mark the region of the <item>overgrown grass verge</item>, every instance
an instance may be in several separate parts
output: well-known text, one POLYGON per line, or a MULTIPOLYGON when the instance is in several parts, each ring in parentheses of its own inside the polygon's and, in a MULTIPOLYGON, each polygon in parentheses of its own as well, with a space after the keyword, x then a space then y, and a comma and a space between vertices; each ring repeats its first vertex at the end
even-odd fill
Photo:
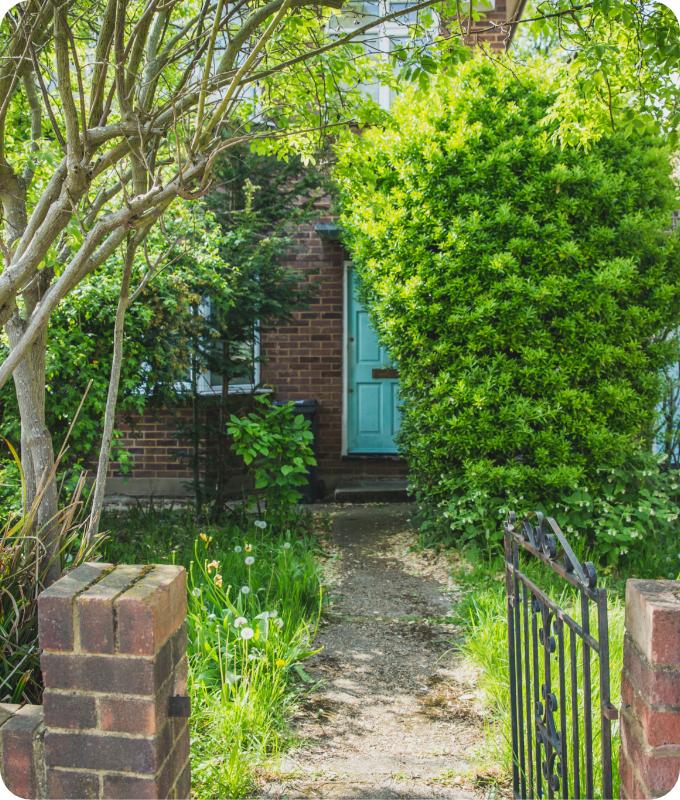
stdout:
MULTIPOLYGON (((479 673, 478 683, 488 715, 483 742, 475 756, 477 771, 486 775, 495 775, 500 783, 509 781, 512 771, 512 759, 506 599, 502 557, 490 562, 474 550, 462 554, 453 576, 463 590, 463 596, 455 610, 456 620, 463 628, 464 637, 460 649, 464 657, 479 673)), ((608 588, 611 701, 615 706, 620 707, 620 679, 623 660, 624 606, 621 586, 613 582, 608 588)), ((529 565, 525 571, 575 620, 580 620, 580 607, 576 605, 576 598, 566 583, 542 568, 529 565)), ((598 658, 594 655, 592 662, 593 753, 596 797, 601 797, 601 744, 599 728, 599 689, 598 658)), ((614 797, 618 797, 618 722, 612 725, 614 797)), ((582 674, 578 668, 580 741, 584 742, 583 715, 582 674)), ((571 709, 569 658, 567 654, 565 703, 571 709)), ((539 662, 539 681, 543 680, 542 653, 539 662)), ((591 614, 591 630, 596 630, 596 616, 591 614)), ((577 650, 577 663, 581 665, 582 651, 580 646, 577 650)), ((568 750, 568 767, 571 781, 571 750, 568 750)), ((553 676, 553 689, 559 697, 559 688, 553 676)), ((581 784, 583 788, 584 767, 581 763, 581 784)), ((572 736, 568 720, 568 737, 572 736)), ((568 653, 568 636, 565 645, 568 653)))
POLYGON ((189 604, 188 615, 192 748, 192 796, 199 798, 240 798, 254 790, 257 771, 291 742, 288 720, 308 679, 301 663, 311 654, 323 597, 318 558, 319 546, 310 515, 301 515, 293 527, 279 530, 256 519, 245 523, 198 527, 190 515, 178 512, 134 513, 109 516, 104 525, 111 532, 103 556, 119 563, 171 562, 186 565, 189 575, 189 604))

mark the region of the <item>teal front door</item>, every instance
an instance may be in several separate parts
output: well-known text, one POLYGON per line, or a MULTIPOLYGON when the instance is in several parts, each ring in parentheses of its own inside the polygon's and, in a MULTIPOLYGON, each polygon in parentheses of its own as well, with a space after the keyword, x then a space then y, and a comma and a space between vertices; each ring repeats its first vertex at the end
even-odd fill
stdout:
POLYGON ((347 450, 349 454, 393 454, 397 452, 395 441, 400 422, 399 399, 399 384, 396 370, 385 348, 381 347, 366 310, 359 300, 357 294, 357 279, 355 271, 348 267, 347 274, 347 317, 348 345, 347 450))

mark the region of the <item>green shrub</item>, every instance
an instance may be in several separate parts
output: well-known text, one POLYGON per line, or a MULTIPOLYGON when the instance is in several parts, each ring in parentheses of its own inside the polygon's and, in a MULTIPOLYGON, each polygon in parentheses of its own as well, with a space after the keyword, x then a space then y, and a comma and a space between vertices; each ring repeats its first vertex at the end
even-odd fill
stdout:
POLYGON ((643 122, 634 138, 614 128, 584 149, 558 146, 552 139, 549 115, 559 95, 559 75, 551 79, 544 64, 509 70, 478 58, 460 67, 455 76, 440 76, 425 95, 411 89, 395 105, 390 126, 366 130, 343 149, 338 168, 343 228, 380 336, 399 366, 404 414, 401 446, 410 464, 412 484, 432 535, 497 544, 507 507, 553 511, 566 528, 575 509, 584 545, 613 562, 625 550, 639 558, 647 544, 658 565, 658 541, 672 530, 678 482, 662 476, 651 450, 662 372, 672 353, 667 336, 680 314, 680 238, 669 230, 675 199, 668 148, 654 128, 643 122))
POLYGON ((309 423, 301 414, 296 413, 293 403, 275 405, 264 395, 257 398, 260 408, 241 417, 232 415, 227 430, 232 438, 232 448, 243 460, 253 478, 255 489, 266 501, 267 516, 279 519, 303 497, 300 488, 306 484, 308 477, 308 469, 316 464, 312 446, 313 438, 309 423))

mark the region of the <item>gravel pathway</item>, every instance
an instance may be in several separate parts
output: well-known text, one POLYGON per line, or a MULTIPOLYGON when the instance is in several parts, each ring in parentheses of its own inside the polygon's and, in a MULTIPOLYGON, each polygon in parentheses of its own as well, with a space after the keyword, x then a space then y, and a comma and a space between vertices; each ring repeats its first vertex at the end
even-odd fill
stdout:
POLYGON ((323 651, 308 662, 305 669, 319 683, 294 723, 301 745, 285 756, 276 772, 262 776, 261 798, 460 798, 482 798, 484 789, 475 788, 467 760, 483 733, 473 675, 464 670, 451 648, 457 633, 448 616, 455 593, 444 557, 408 551, 415 537, 408 521, 413 505, 378 505, 331 506, 333 548, 337 556, 331 560, 331 606, 317 640, 323 651))

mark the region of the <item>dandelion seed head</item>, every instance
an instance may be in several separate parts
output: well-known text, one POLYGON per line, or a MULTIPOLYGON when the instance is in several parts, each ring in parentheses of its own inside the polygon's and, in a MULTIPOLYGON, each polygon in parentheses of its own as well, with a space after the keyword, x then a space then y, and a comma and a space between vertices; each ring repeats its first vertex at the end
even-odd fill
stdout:
POLYGON ((234 625, 237 629, 241 627, 247 623, 247 618, 246 618, 242 616, 238 616, 234 621, 234 625))
POLYGON ((234 552, 236 553, 240 553, 242 552, 242 548, 240 545, 236 545, 234 548, 234 552))
POLYGON ((267 526, 267 524, 265 520, 254 520, 254 525, 260 529, 264 530, 267 526))
POLYGON ((250 592, 251 591, 249 586, 245 585, 241 587, 241 593, 245 595, 249 594, 250 592))
POLYGON ((244 640, 249 640, 253 638, 254 632, 252 628, 246 626, 246 627, 241 628, 240 633, 240 638, 244 640))
POLYGON ((245 564, 248 566, 252 566, 255 562, 255 558, 252 556, 247 556, 245 559, 245 564))

